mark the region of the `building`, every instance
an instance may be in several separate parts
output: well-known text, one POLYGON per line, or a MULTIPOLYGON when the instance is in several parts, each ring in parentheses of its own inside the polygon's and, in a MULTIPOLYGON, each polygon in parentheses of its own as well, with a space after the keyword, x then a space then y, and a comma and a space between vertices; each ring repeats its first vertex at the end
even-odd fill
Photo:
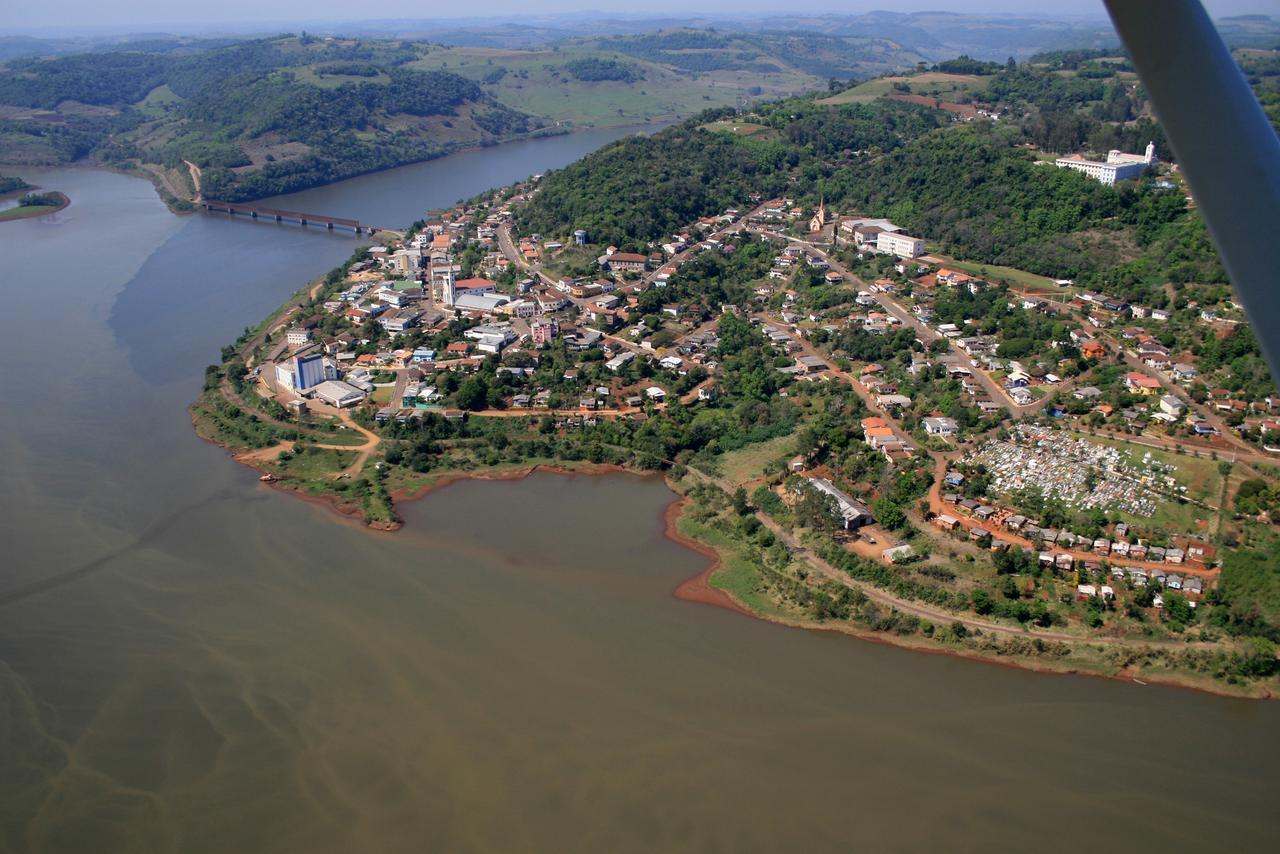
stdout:
POLYGON ((640 254, 613 251, 599 259, 600 265, 614 272, 643 272, 647 264, 647 257, 640 254))
POLYGON ((927 417, 921 420, 927 434, 941 436, 955 436, 959 431, 959 427, 958 423, 955 419, 947 417, 927 417))
POLYGON ((476 295, 496 293, 496 284, 492 281, 482 278, 470 278, 455 281, 453 287, 454 298, 468 294, 476 295))
POLYGON ((830 497, 835 501, 837 516, 845 530, 850 530, 874 523, 874 518, 866 507, 838 488, 829 480, 822 478, 806 478, 810 487, 830 497))
POLYGON ((919 238, 896 232, 881 231, 876 236, 876 248, 878 252, 886 254, 893 254, 903 258, 915 258, 924 254, 924 240, 919 238))
POLYGON ((287 344, 291 347, 298 347, 303 346, 310 342, 311 338, 311 330, 301 327, 294 326, 289 328, 286 332, 286 338, 287 344))
POLYGON ((1161 411, 1170 416, 1175 418, 1181 417, 1186 407, 1180 399, 1172 395, 1166 395, 1161 398, 1159 406, 1161 411))
POLYGON ((824 201, 820 201, 820 203, 814 214, 810 219, 809 230, 814 233, 822 231, 825 227, 828 221, 828 216, 824 201))
POLYGON ((1058 168, 1066 168, 1081 172, 1107 186, 1112 186, 1117 180, 1129 180, 1139 177, 1145 170, 1156 162, 1154 143, 1149 142, 1144 155, 1127 154, 1116 150, 1110 151, 1105 162, 1087 160, 1080 154, 1056 159, 1055 164, 1058 168))
POLYGON ((506 305, 511 302, 510 298, 504 295, 493 293, 458 292, 451 304, 454 308, 462 311, 477 312, 487 314, 491 314, 496 312, 506 305))
POLYGON ((530 323, 531 337, 532 341, 536 344, 544 344, 548 343, 554 339, 558 333, 559 329, 558 323, 555 319, 549 318, 540 318, 534 320, 530 323))
POLYGON ((624 351, 606 362, 605 367, 609 370, 616 373, 624 367, 635 358, 635 353, 631 351, 624 351))
POLYGON ((1160 384, 1158 380, 1140 372, 1130 372, 1125 375, 1124 380, 1126 388, 1131 392, 1147 396, 1156 393, 1160 388, 1160 384))
POLYGON ((323 402, 337 408, 343 408, 355 405, 364 400, 364 393, 351 384, 337 380, 327 380, 314 387, 311 393, 323 402))
POLYGON ((337 378, 336 366, 319 354, 307 356, 297 356, 284 363, 275 366, 277 384, 296 391, 305 391, 326 380, 332 380, 337 378))

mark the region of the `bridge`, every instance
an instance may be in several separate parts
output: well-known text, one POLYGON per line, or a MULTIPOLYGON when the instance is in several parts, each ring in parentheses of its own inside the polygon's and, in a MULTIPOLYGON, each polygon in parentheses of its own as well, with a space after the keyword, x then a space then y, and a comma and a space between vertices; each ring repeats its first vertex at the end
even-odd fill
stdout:
POLYGON ((276 222, 288 221, 297 222, 304 226, 311 224, 324 224, 330 231, 337 227, 348 228, 359 234, 366 230, 372 232, 374 228, 363 226, 358 220, 243 204, 205 200, 198 203, 207 211, 223 211, 232 215, 245 214, 256 220, 260 218, 274 218, 276 222))

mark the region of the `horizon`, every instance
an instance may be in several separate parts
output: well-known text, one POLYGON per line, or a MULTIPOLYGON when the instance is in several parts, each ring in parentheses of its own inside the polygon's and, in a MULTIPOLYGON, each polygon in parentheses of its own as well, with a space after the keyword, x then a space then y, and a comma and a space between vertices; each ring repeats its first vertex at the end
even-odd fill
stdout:
MULTIPOLYGON (((315 28, 331 31, 392 25, 427 30, 450 26, 482 25, 498 21, 522 22, 539 21, 555 22, 572 17, 601 21, 682 21, 701 20, 745 21, 782 15, 789 17, 853 18, 874 15, 909 17, 915 15, 1006 16, 1018 19, 1110 24, 1102 0, 1089 0, 1084 10, 1064 9, 1054 0, 973 0, 962 9, 940 8, 937 0, 904 0, 888 10, 882 0, 850 4, 824 0, 798 11, 778 9, 775 5, 730 3, 726 0, 709 0, 692 10, 673 0, 662 0, 644 12, 595 0, 586 9, 570 0, 554 0, 532 16, 511 0, 499 0, 492 15, 448 10, 425 17, 399 16, 353 17, 343 14, 349 6, 329 0, 282 0, 268 10, 247 0, 226 0, 213 15, 205 5, 142 0, 130 4, 128 11, 108 10, 91 0, 69 0, 57 7, 23 6, 9 10, 9 22, 0 27, 0 37, 63 38, 154 35, 201 36, 260 33, 315 28), (78 22, 67 26, 68 18, 78 22)), ((1267 0, 1205 0, 1204 6, 1215 19, 1246 15, 1263 15, 1274 18, 1280 8, 1267 0)))

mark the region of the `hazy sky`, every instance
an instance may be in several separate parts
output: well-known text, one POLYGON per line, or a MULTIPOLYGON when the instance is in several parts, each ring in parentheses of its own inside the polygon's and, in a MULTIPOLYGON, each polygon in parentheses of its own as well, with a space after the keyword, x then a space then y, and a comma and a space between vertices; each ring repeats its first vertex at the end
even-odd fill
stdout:
MULTIPOLYGON (((701 13, 759 13, 834 12, 855 13, 881 9, 904 11, 933 10, 1098 16, 1106 14, 1101 0, 869 0, 691 0, 650 0, 642 6, 630 0, 492 0, 487 3, 444 9, 436 4, 422 7, 368 6, 346 0, 167 0, 59 0, 50 3, 25 0, 0 0, 0 32, 10 33, 88 30, 129 32, 142 30, 191 32, 212 28, 295 28, 298 24, 384 18, 436 20, 449 17, 501 16, 519 20, 531 15, 588 10, 634 14, 642 8, 647 14, 691 16, 701 13)), ((1214 16, 1250 13, 1280 14, 1280 0, 1206 0, 1207 7, 1214 16)))

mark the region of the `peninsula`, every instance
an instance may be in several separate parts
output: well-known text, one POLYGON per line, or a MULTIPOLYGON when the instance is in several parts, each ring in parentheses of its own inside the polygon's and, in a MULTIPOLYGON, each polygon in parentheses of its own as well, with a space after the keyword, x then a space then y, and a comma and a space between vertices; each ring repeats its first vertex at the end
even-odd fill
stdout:
POLYGON ((746 110, 715 109, 654 136, 623 139, 565 169, 440 210, 347 261, 225 349, 192 413, 199 434, 228 447, 272 484, 323 501, 375 528, 397 528, 396 503, 459 477, 512 477, 536 468, 660 472, 682 497, 672 533, 715 552, 716 570, 683 591, 703 600, 721 598, 765 618, 1037 668, 1159 681, 1254 697, 1276 690, 1280 584, 1266 557, 1274 549, 1280 400, 1201 223, 1168 163, 1153 121, 1085 124, 1091 144, 1111 142, 1141 168, 1109 185, 1061 162, 1041 123, 1055 87, 1078 91, 1063 69, 993 65, 905 76, 906 88, 781 101, 746 110), (925 104, 897 96, 942 85, 969 99, 925 104))

